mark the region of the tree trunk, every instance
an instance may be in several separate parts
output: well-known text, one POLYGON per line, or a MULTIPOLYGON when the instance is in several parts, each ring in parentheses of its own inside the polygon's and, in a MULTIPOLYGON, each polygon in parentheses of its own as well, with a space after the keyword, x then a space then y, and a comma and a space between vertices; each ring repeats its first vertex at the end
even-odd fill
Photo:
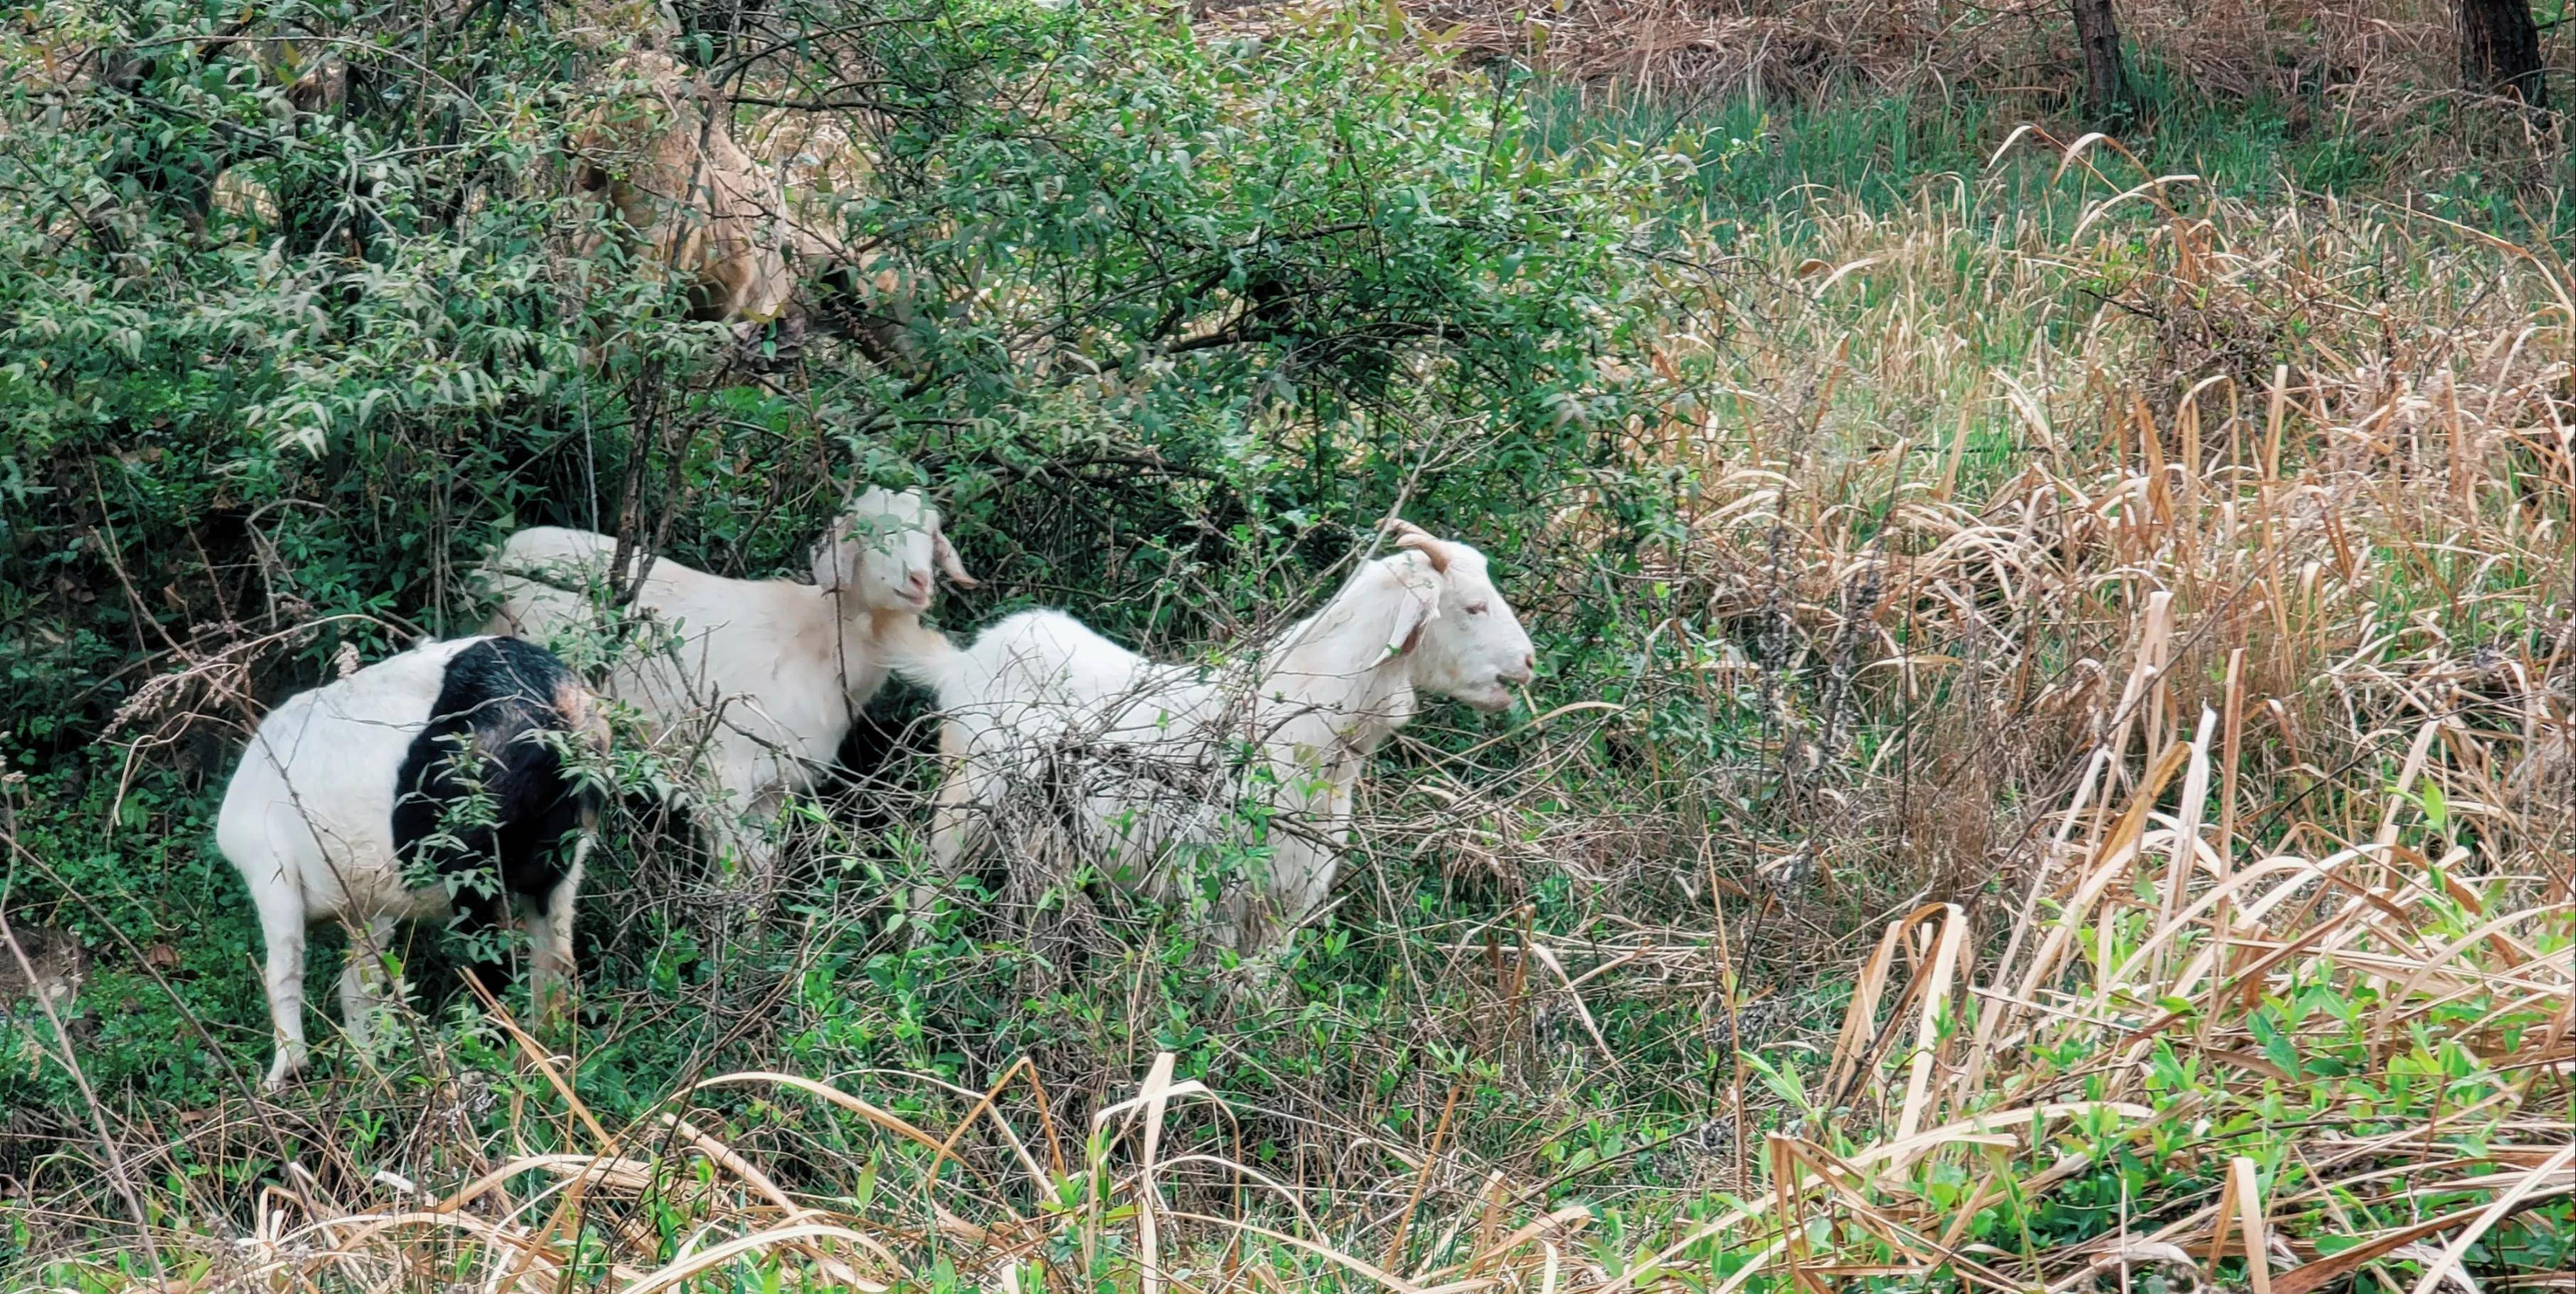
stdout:
MULTIPOLYGON (((2071 0, 2072 15, 2085 67, 2084 108, 2087 123, 2105 129, 2126 112, 2129 96, 2122 61, 2121 40, 2115 19, 2112 0, 2071 0)), ((2465 6, 2492 2, 2496 0, 2460 0, 2465 6)), ((2507 0, 2518 5, 2525 0, 2507 0)))
POLYGON ((2531 108, 2545 107, 2546 99, 2538 33, 2528 0, 2458 0, 2458 20, 2462 76, 2465 87, 2477 93, 2517 94, 2531 108))

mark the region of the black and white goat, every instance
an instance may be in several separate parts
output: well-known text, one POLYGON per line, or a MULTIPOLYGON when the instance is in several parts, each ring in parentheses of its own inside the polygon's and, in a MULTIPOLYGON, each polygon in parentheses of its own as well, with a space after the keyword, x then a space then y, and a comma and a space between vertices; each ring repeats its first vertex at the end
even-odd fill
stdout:
POLYGON ((363 1041, 371 1004, 380 993, 381 957, 396 920, 463 913, 478 925, 496 925, 516 907, 531 945, 530 983, 542 1014, 559 1011, 573 970, 571 940, 575 896, 603 797, 597 784, 567 764, 568 741, 600 748, 608 736, 592 696, 551 653, 518 639, 486 636, 426 644, 285 700, 261 722, 227 789, 217 828, 218 847, 242 874, 258 910, 266 946, 265 982, 277 1045, 267 1083, 279 1087, 306 1062, 302 981, 307 928, 317 920, 340 919, 353 933, 339 988, 344 1026, 363 1041))

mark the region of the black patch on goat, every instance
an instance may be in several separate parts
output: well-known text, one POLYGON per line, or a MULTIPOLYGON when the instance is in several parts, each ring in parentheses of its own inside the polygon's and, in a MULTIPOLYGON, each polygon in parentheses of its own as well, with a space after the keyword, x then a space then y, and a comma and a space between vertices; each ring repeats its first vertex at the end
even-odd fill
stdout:
POLYGON ((882 836, 901 825, 904 819, 897 806, 908 792, 910 767, 919 760, 935 760, 938 735, 935 696, 925 689, 890 676, 882 690, 856 716, 837 749, 834 770, 841 789, 860 793, 835 797, 838 803, 847 807, 845 821, 859 831, 882 836))
POLYGON ((477 928, 498 925, 508 916, 508 900, 518 896, 542 903, 569 871, 567 837, 595 819, 603 797, 566 774, 557 741, 541 734, 574 734, 575 719, 564 714, 556 699, 580 684, 557 658, 543 649, 516 638, 493 638, 466 648, 451 659, 427 724, 414 740, 399 771, 391 826, 397 858, 408 872, 422 864, 443 877, 498 868, 500 893, 486 893, 490 885, 465 884, 455 894, 457 905, 477 928), (479 794, 487 799, 491 823, 447 823, 453 808, 479 794))

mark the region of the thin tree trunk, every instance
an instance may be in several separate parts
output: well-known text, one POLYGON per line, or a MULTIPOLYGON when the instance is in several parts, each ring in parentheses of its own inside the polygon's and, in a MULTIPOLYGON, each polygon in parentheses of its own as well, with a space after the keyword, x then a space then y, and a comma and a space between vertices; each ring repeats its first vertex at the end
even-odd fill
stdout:
POLYGON ((2458 0, 2458 23, 2463 84, 2476 93, 2518 94, 2526 105, 2536 108, 2547 106, 2537 27, 2528 0, 2458 0))
MULTIPOLYGON (((2122 62, 2121 37, 2117 27, 2112 0, 2071 0, 2072 15, 2085 68, 2084 109, 2087 122, 2097 127, 2107 127, 2124 114, 2130 100, 2122 62)), ((2477 4, 2485 0, 2460 0, 2464 4, 2477 4)))

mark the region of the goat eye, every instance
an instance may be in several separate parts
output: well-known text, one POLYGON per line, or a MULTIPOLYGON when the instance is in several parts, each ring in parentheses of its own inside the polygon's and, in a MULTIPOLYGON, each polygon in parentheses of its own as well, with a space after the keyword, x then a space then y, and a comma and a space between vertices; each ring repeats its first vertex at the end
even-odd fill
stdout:
POLYGON ((1490 610, 1489 603, 1478 602, 1467 605, 1464 609, 1467 615, 1484 615, 1490 610))

